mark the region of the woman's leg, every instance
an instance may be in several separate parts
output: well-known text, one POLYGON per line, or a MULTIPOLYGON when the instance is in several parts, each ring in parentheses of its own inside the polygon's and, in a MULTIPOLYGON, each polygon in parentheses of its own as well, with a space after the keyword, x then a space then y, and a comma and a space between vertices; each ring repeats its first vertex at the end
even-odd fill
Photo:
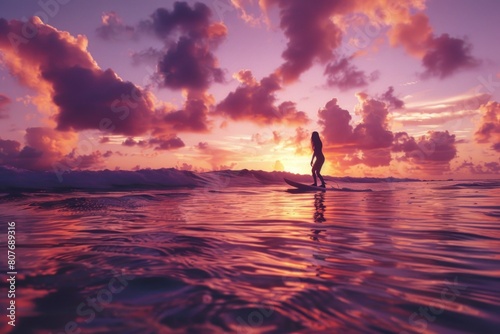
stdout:
POLYGON ((317 184, 316 172, 315 167, 316 169, 316 164, 314 164, 312 168, 312 174, 314 182, 312 185, 316 186, 317 184))
POLYGON ((318 176, 322 184, 321 185, 321 186, 325 186, 325 182, 321 174, 320 175, 320 170, 317 171, 317 176, 318 176))
POLYGON ((321 182, 321 186, 325 186, 325 182, 321 174, 320 173, 321 170, 324 162, 324 159, 320 159, 315 162, 317 162, 313 168, 314 170, 315 168, 316 173, 319 178, 321 182))

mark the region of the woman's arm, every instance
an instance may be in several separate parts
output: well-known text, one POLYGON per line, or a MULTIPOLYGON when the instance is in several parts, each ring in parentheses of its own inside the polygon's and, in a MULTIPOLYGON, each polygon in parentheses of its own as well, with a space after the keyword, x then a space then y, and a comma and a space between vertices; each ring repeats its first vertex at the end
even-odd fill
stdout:
POLYGON ((313 164, 314 159, 315 155, 315 154, 314 151, 311 159, 311 167, 313 164))

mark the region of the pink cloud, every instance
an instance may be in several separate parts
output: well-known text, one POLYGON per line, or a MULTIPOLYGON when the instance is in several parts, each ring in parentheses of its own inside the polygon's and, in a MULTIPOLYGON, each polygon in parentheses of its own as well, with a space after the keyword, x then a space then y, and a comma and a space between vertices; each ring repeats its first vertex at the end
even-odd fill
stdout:
POLYGON ((322 128, 322 135, 328 144, 337 147, 349 144, 354 144, 353 133, 353 128, 351 124, 352 117, 348 111, 338 106, 338 102, 335 98, 326 103, 325 108, 318 110, 318 123, 322 128))
MULTIPOLYGON (((208 120, 208 105, 210 102, 207 96, 203 95, 189 94, 183 109, 169 112, 164 114, 163 119, 166 126, 167 130, 172 131, 197 132, 205 133, 209 131, 209 128, 212 122, 208 120)), ((156 131, 162 131, 161 129, 156 131)))
POLYGON ((341 90, 348 90, 354 88, 358 88, 366 86, 371 82, 376 81, 379 76, 379 72, 375 71, 368 75, 363 71, 360 70, 351 63, 353 57, 344 57, 342 58, 330 63, 326 67, 324 73, 327 77, 327 85, 337 87, 341 90))
POLYGON ((88 154, 79 155, 75 150, 66 156, 64 158, 62 162, 68 166, 73 166, 74 169, 83 170, 90 170, 95 169, 93 170, 103 169, 105 166, 105 159, 111 155, 108 150, 104 155, 99 150, 88 154))
POLYGON ((277 145, 281 143, 283 139, 282 135, 277 131, 272 131, 272 134, 268 135, 257 133, 252 134, 251 139, 251 141, 257 144, 262 146, 265 145, 273 145, 271 144, 277 145))
POLYGON ((462 170, 466 170, 468 173, 473 174, 500 174, 500 163, 496 162, 488 162, 481 164, 476 164, 470 161, 463 161, 463 163, 456 168, 455 171, 458 172, 462 170))
POLYGON ((179 166, 178 164, 176 167, 176 169, 187 171, 189 171, 193 170, 193 166, 192 164, 188 164, 184 162, 185 163, 181 163, 183 164, 179 166))
POLYGON ((69 154, 77 144, 77 138, 75 134, 71 133, 57 131, 49 128, 35 127, 26 129, 25 138, 26 145, 21 149, 21 143, 11 140, 0 140, 0 164, 13 166, 19 168, 34 170, 51 170, 54 164, 63 159, 69 154))
POLYGON ((214 147, 210 145, 206 142, 199 142, 195 147, 199 153, 200 156, 199 159, 206 162, 211 166, 212 170, 222 170, 231 169, 238 164, 234 161, 237 157, 239 153, 214 147))
POLYGON ((500 103, 491 101, 479 107, 481 112, 482 112, 482 116, 479 127, 475 133, 475 138, 478 143, 492 143, 492 147, 495 151, 500 152, 500 103))
MULTIPOLYGON (((58 129, 64 131, 77 131, 91 129, 97 129, 105 132, 129 135, 138 135, 146 132, 150 129, 154 113, 153 101, 150 95, 130 82, 123 81, 111 69, 101 70, 86 49, 88 40, 82 36, 74 37, 69 34, 42 23, 37 17, 30 19, 30 24, 36 29, 37 35, 28 41, 11 42, 9 36, 22 36, 23 22, 16 20, 7 21, 0 18, 0 49, 4 55, 4 61, 11 72, 22 83, 36 90, 50 102, 49 110, 53 110, 53 106, 57 106, 57 111, 51 118, 55 119, 58 129)), ((43 103, 38 103, 38 108, 43 108, 43 103)))
POLYGON ((139 144, 140 143, 136 141, 131 137, 129 137, 124 141, 122 143, 123 146, 131 147, 135 146, 139 144))
POLYGON ((384 0, 368 0, 350 1, 346 0, 330 1, 315 1, 314 6, 300 0, 264 0, 259 3, 265 11, 275 5, 279 10, 280 27, 288 40, 286 47, 282 54, 284 62, 276 71, 285 83, 296 81, 300 75, 318 63, 323 65, 327 64, 325 72, 328 84, 345 90, 354 87, 361 87, 377 79, 377 72, 368 75, 351 64, 352 57, 362 55, 358 52, 344 55, 341 46, 348 19, 351 24, 366 24, 371 22, 379 26, 389 26, 388 35, 392 45, 401 45, 409 53, 421 59, 425 70, 423 75, 427 77, 433 76, 443 78, 450 76, 460 70, 477 66, 480 62, 471 55, 471 45, 464 40, 447 35, 435 36, 426 14, 421 11, 413 14, 415 9, 424 10, 426 1, 416 0, 400 1, 396 2, 384 0), (353 15, 363 15, 363 19, 352 19, 353 15))
POLYGON ((308 131, 301 127, 297 127, 295 130, 295 134, 284 141, 284 147, 293 147, 295 150, 295 154, 309 154, 310 140, 310 135, 311 135, 308 131))
POLYGON ((410 54, 422 59, 428 51, 428 41, 432 39, 433 31, 432 27, 430 25, 429 20, 426 14, 422 12, 419 12, 409 18, 408 20, 395 24, 388 32, 389 37, 391 44, 395 46, 400 45, 410 54))
POLYGON ((275 131, 273 131, 273 140, 275 144, 279 144, 281 142, 282 138, 281 134, 279 132, 275 131))
POLYGON ((392 44, 395 45, 402 45, 408 53, 420 58, 425 69, 422 75, 424 78, 431 77, 446 78, 461 70, 476 67, 481 63, 471 55, 472 47, 467 41, 444 34, 439 36, 435 36, 429 22, 427 15, 421 12, 410 17, 408 21, 395 24, 388 33, 392 44))
POLYGON ((478 110, 481 106, 489 101, 492 96, 488 94, 478 94, 474 95, 466 95, 440 100, 430 101, 418 106, 413 106, 393 112, 393 119, 404 126, 409 125, 423 125, 442 124, 451 121, 457 121, 464 118, 474 116, 478 114, 478 110))
POLYGON ((362 122, 360 123, 354 128, 353 133, 354 137, 360 148, 368 149, 381 148, 386 148, 391 146, 393 138, 393 134, 388 127, 388 114, 389 116, 388 106, 383 102, 370 98, 365 94, 360 93, 358 97, 360 100, 360 105, 358 111, 362 118, 362 122))
POLYGON ((431 131, 425 136, 415 138, 404 132, 394 134, 389 127, 389 109, 395 104, 399 106, 401 101, 394 97, 394 90, 390 87, 379 99, 371 98, 367 95, 362 93, 358 94, 359 104, 356 108, 356 113, 361 116, 361 121, 356 124, 351 124, 352 118, 348 111, 338 106, 336 99, 332 99, 318 113, 319 119, 318 123, 321 127, 321 134, 324 141, 324 149, 327 155, 327 159, 333 164, 342 168, 362 164, 372 167, 389 166, 394 159, 392 152, 405 154, 397 160, 406 162, 427 173, 441 173, 450 169, 449 163, 456 157, 457 152, 455 135, 450 134, 446 131, 431 131))
POLYGON ((455 136, 446 131, 429 131, 427 135, 416 138, 410 136, 404 132, 396 133, 392 150, 395 152, 403 152, 404 156, 399 160, 408 162, 417 167, 424 172, 430 174, 441 174, 450 170, 450 161, 454 159, 457 155, 456 140, 455 136))
MULTIPOLYGON (((74 37, 67 32, 60 31, 40 21, 36 16, 27 22, 38 34, 29 40, 23 38, 22 31, 25 23, 17 20, 0 19, 0 49, 3 55, 3 61, 12 74, 24 85, 34 89, 39 94, 34 100, 38 108, 46 113, 47 121, 54 122, 55 130, 47 128, 32 128, 27 130, 26 145, 15 159, 9 161, 12 165, 36 170, 51 169, 51 165, 66 156, 72 150, 68 146, 66 152, 46 147, 37 147, 38 143, 30 138, 36 136, 45 138, 56 138, 69 145, 69 141, 63 138, 76 138, 76 132, 84 130, 98 130, 106 134, 120 134, 130 136, 144 135, 153 132, 156 136, 157 144, 149 146, 158 149, 170 149, 183 147, 182 140, 173 133, 178 131, 190 131, 193 123, 193 117, 177 118, 174 123, 162 118, 170 112, 165 108, 156 111, 154 95, 129 82, 123 80, 111 69, 104 70, 100 68, 87 50, 87 39, 83 36, 74 37), (184 120, 187 124, 180 124, 184 120)), ((80 166, 99 161, 96 153, 78 154, 80 166)), ((69 168, 74 165, 70 158, 66 157, 66 161, 70 163, 69 168)), ((205 114, 201 120, 206 120, 205 114)))
POLYGON ((350 124, 352 118, 349 112, 341 108, 337 104, 337 100, 333 99, 327 103, 323 109, 318 112, 319 119, 318 124, 322 126, 321 133, 325 141, 324 145, 326 151, 331 155, 333 162, 344 165, 349 165, 364 164, 371 167, 384 166, 388 166, 391 160, 390 149, 392 145, 393 136, 392 132, 388 129, 388 106, 383 102, 370 98, 365 94, 360 93, 358 96, 360 103, 357 109, 362 118, 361 122, 354 126, 350 124))
POLYGON ((0 95, 0 119, 6 118, 8 117, 7 112, 7 106, 12 102, 10 98, 5 95, 1 94, 0 95))
POLYGON ((341 54, 341 48, 346 26, 345 18, 361 13, 366 20, 350 20, 356 24, 362 21, 371 21, 377 24, 394 25, 406 19, 412 9, 419 9, 423 8, 422 1, 401 1, 396 4, 385 0, 367 0, 351 1, 347 0, 329 1, 315 1, 314 6, 301 0, 264 0, 259 3, 265 12, 275 5, 279 10, 280 27, 288 40, 287 45, 282 54, 284 62, 276 71, 284 83, 296 81, 300 75, 316 64, 327 65, 325 72, 328 84, 345 90, 351 88, 364 86, 378 78, 378 72, 376 71, 368 75, 351 64, 352 59, 361 53, 347 54, 341 54))

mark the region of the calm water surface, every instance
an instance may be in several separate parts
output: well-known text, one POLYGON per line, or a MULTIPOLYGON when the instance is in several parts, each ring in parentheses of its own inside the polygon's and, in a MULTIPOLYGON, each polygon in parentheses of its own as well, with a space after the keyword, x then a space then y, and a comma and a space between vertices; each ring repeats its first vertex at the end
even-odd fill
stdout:
MULTIPOLYGON (((367 193, 325 192, 289 193, 283 185, 260 187, 214 187, 153 191, 38 193, 6 194, 0 199, 1 225, 5 235, 7 221, 15 221, 17 237, 17 324, 13 333, 64 333, 66 329, 88 333, 459 333, 498 333, 500 320, 500 188, 471 182, 418 182, 408 183, 354 185, 375 190, 367 193)), ((0 331, 9 331, 3 311, 0 331)), ((0 262, 5 273, 6 257, 2 255, 0 262)), ((6 250, 6 238, 1 239, 1 248, 6 250)))

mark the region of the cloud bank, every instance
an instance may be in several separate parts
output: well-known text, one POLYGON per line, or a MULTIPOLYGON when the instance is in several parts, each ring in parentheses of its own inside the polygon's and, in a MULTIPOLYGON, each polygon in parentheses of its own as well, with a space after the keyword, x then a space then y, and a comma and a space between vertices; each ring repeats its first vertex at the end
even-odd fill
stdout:
POLYGON ((394 90, 391 86, 379 99, 372 98, 362 92, 358 94, 359 104, 356 109, 356 113, 362 118, 357 124, 352 124, 352 116, 348 111, 339 107, 336 99, 327 102, 324 108, 318 111, 319 124, 321 128, 321 134, 324 140, 324 149, 328 154, 333 165, 341 169, 361 164, 371 167, 389 166, 394 161, 406 163, 417 169, 429 174, 441 174, 450 170, 450 161, 456 157, 457 152, 455 136, 446 131, 429 131, 427 135, 416 138, 405 132, 393 133, 389 126, 390 114, 390 108, 395 106, 402 107, 402 102, 393 95, 394 90))
POLYGON ((475 133, 475 138, 478 143, 492 143, 491 148, 496 151, 500 153, 500 103, 491 101, 479 107, 482 114, 482 116, 479 127, 475 133))

